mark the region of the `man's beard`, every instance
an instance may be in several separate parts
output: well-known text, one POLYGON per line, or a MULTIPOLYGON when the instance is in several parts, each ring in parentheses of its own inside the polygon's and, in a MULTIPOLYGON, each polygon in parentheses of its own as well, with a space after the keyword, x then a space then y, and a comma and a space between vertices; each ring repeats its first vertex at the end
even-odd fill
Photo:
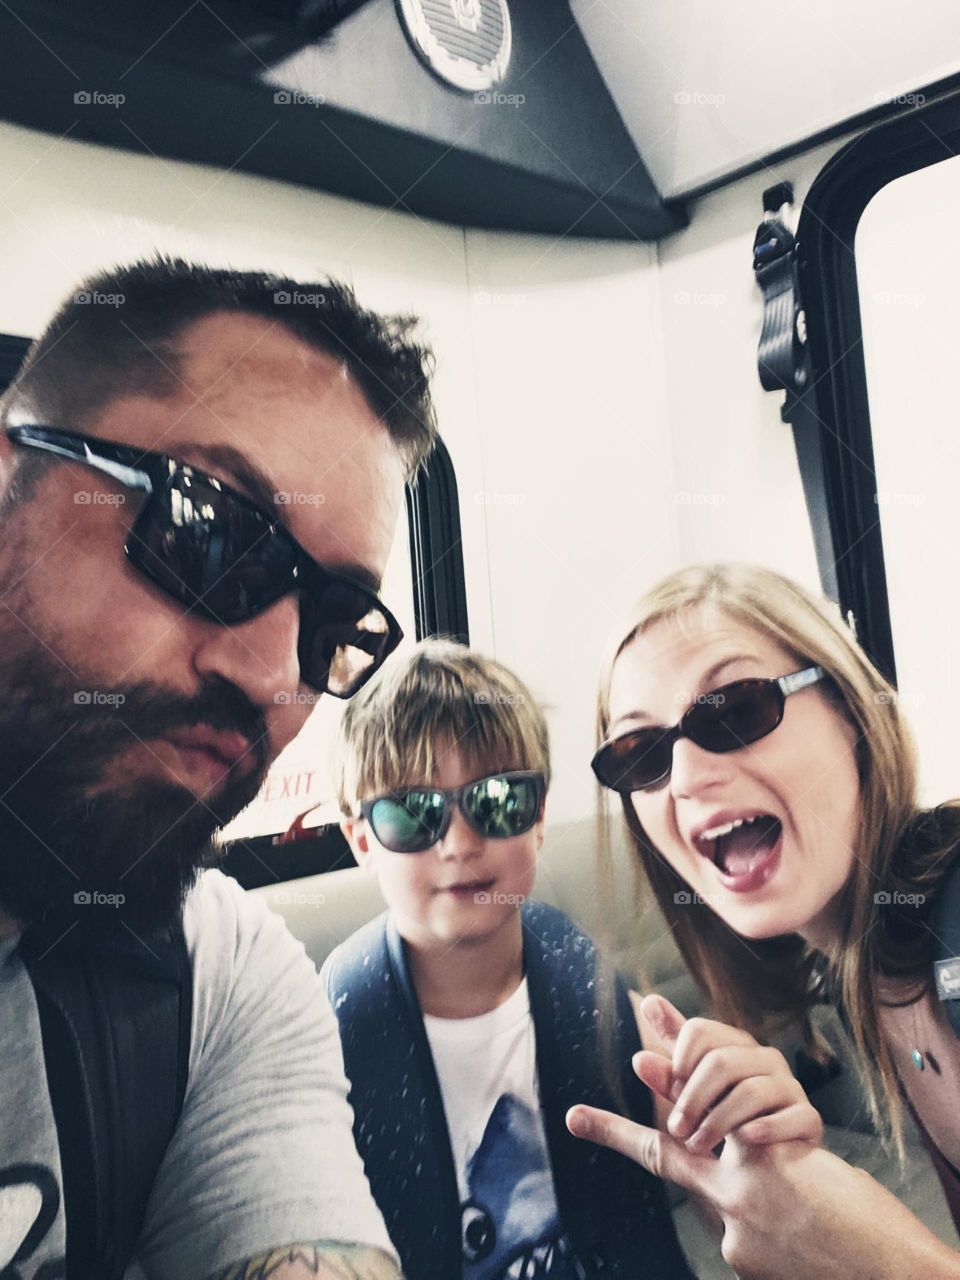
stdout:
POLYGON ((0 909, 25 927, 38 921, 95 932, 114 928, 118 919, 137 931, 158 929, 175 919, 201 868, 218 860, 214 834, 246 806, 260 789, 269 763, 265 725, 259 712, 235 686, 218 678, 206 682, 194 699, 145 682, 105 689, 96 680, 82 685, 39 643, 30 654, 3 659, 0 668, 0 909), (106 770, 132 746, 200 724, 219 730, 242 732, 253 744, 246 759, 216 788, 201 799, 170 778, 135 776, 115 790, 101 784, 106 770), (85 690, 90 700, 78 702, 75 695, 85 690))

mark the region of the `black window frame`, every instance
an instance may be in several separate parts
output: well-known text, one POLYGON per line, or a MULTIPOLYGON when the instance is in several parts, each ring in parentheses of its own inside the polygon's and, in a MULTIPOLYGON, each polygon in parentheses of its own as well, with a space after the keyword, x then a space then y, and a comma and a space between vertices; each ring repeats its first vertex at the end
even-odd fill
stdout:
MULTIPOLYGON (((406 485, 405 498, 414 592, 414 615, 417 640, 441 633, 469 644, 469 630, 457 484, 452 458, 440 439, 414 482, 406 485)), ((275 844, 280 832, 226 842, 223 860, 218 864, 248 889, 335 870, 356 864, 337 823, 317 827, 316 833, 290 843, 275 844)), ((0 332, 0 395, 4 392, 16 376, 32 339, 0 332)))
POLYGON ((856 232, 867 206, 882 188, 906 174, 960 155, 960 95, 952 93, 869 130, 839 150, 819 173, 804 202, 797 227, 797 267, 812 373, 810 388, 803 398, 816 417, 819 450, 825 481, 825 502, 834 552, 840 606, 845 617, 853 615, 860 644, 883 673, 896 683, 896 660, 887 586, 869 404, 855 252, 856 232))

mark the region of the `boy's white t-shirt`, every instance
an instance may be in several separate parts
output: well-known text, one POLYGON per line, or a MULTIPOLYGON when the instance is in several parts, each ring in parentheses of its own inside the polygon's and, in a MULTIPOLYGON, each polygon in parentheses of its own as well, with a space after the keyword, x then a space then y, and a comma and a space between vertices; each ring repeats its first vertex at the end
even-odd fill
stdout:
POLYGON ((584 1275, 560 1222, 541 1113, 537 1075, 535 1034, 526 979, 502 1005, 482 1015, 464 1019, 447 1019, 424 1015, 424 1023, 440 1085, 459 1186, 464 1280, 506 1280, 534 1275, 552 1280, 580 1280, 584 1275))

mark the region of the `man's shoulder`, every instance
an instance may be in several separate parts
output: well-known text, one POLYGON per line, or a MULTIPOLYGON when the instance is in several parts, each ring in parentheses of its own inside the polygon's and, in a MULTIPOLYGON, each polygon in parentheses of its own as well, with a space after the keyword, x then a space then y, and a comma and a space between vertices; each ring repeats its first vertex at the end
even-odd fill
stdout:
POLYGON ((203 872, 186 899, 183 914, 184 935, 193 971, 194 1027, 201 1039, 234 1018, 272 1020, 284 1013, 293 1016, 296 1003, 311 1004, 320 990, 318 975, 301 942, 290 933, 283 917, 271 910, 259 895, 248 893, 235 880, 214 868, 203 872))
POLYGON ((184 928, 188 938, 206 923, 214 923, 228 919, 234 920, 244 911, 247 901, 252 899, 234 878, 215 868, 210 868, 201 872, 186 897, 183 914, 184 928))
POLYGON ((182 919, 187 948, 193 960, 201 953, 215 947, 240 951, 265 931, 290 936, 283 918, 270 910, 264 899, 243 889, 234 878, 212 867, 202 872, 188 894, 184 904, 182 919))

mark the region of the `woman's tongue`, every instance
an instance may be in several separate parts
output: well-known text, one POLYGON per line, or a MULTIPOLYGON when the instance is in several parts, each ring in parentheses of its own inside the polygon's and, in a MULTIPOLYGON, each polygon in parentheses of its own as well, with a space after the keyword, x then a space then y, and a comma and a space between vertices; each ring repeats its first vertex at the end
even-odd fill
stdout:
POLYGON ((716 846, 715 863, 721 872, 730 876, 740 876, 746 874, 762 862, 775 846, 782 830, 780 821, 772 816, 766 816, 748 823, 717 839, 716 846))

